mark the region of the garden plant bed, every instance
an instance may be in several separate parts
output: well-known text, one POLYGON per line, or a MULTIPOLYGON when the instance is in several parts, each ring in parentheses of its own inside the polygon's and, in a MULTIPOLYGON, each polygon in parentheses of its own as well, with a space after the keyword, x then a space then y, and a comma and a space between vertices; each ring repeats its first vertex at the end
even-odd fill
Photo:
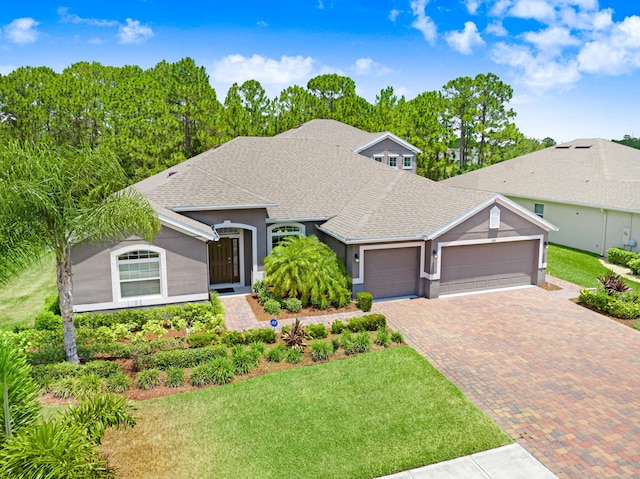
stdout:
POLYGON ((334 361, 265 375, 216 388, 211 388, 138 403, 137 426, 130 430, 113 430, 105 436, 102 447, 118 477, 135 479, 252 477, 256 479, 277 478, 343 478, 362 479, 376 477, 458 457, 510 443, 509 437, 417 352, 409 347, 397 347, 376 352, 358 355, 343 361, 334 361))
POLYGON ((640 323, 640 319, 636 318, 632 319, 626 319, 618 318, 614 316, 607 314, 606 312, 600 311, 594 308, 590 308, 580 302, 579 298, 576 297, 571 299, 570 301, 581 306, 591 310, 619 323, 635 330, 640 330, 640 329, 633 326, 640 323))
POLYGON ((348 306, 341 308, 337 308, 333 306, 323 310, 318 309, 311 306, 303 307, 298 313, 293 313, 283 308, 278 315, 274 315, 267 313, 259 302, 257 296, 254 294, 250 294, 245 297, 258 321, 268 321, 275 317, 277 319, 288 319, 313 316, 322 316, 336 313, 351 312, 358 312, 360 311, 352 301, 348 306))

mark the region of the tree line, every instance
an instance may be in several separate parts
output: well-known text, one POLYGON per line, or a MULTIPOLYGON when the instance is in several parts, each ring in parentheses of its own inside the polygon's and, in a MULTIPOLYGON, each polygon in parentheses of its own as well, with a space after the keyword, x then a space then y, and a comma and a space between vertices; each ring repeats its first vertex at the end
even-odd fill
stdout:
POLYGON ((58 73, 47 67, 21 67, 0 78, 0 139, 67 147, 108 148, 117 156, 131 183, 140 180, 238 136, 271 136, 313 119, 331 118, 371 132, 389 131, 417 146, 425 152, 418 158, 419 173, 436 180, 476 167, 497 162, 548 146, 554 141, 548 138, 542 141, 526 138, 514 124, 515 113, 506 106, 512 97, 512 88, 492 73, 454 79, 437 91, 425 91, 410 101, 397 95, 392 86, 382 89, 373 104, 357 95, 355 82, 351 78, 335 74, 324 74, 311 79, 305 88, 295 85, 286 88, 272 100, 258 81, 250 80, 231 86, 223 102, 218 99, 204 68, 188 57, 173 63, 163 61, 146 71, 138 66, 113 67, 94 62, 78 62, 58 73), (460 151, 459 162, 451 162, 452 146, 460 151))

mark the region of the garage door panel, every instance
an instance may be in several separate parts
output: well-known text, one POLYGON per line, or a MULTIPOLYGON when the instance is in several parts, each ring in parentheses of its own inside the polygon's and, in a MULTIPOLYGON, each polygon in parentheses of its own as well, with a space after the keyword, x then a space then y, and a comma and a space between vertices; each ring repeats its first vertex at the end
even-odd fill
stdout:
POLYGON ((508 242, 446 247, 442 248, 442 253, 440 287, 440 294, 450 294, 500 288, 530 284, 534 284, 537 276, 538 241, 519 241, 517 242, 508 242))
POLYGON ((419 282, 419 268, 420 250, 416 247, 409 248, 395 248, 364 251, 364 290, 369 292, 376 298, 382 298, 417 294, 419 282))

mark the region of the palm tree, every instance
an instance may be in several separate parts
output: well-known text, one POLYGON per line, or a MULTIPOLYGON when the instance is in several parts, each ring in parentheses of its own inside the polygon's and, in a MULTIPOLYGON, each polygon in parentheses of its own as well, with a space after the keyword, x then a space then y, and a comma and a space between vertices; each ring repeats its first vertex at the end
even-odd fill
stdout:
POLYGON ((157 215, 147 200, 134 188, 121 189, 126 185, 125 175, 116 157, 107 150, 99 149, 53 147, 45 144, 21 144, 14 142, 0 148, 0 282, 6 281, 19 271, 40 258, 50 249, 55 255, 60 309, 64 327, 64 345, 68 361, 78 362, 73 321, 73 293, 70 250, 73 244, 80 241, 97 242, 116 241, 135 234, 150 242, 161 228, 157 215))

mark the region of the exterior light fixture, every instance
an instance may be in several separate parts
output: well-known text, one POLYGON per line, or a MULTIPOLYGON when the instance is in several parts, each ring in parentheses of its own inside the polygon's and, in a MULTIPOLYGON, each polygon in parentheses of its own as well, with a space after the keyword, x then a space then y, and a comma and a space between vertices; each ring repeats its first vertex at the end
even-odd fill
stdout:
POLYGON ((433 250, 432 253, 433 258, 436 259, 438 258, 438 254, 437 250, 433 250))
POLYGON ((354 261, 355 263, 359 263, 360 260, 359 257, 358 253, 355 253, 354 256, 354 261))

